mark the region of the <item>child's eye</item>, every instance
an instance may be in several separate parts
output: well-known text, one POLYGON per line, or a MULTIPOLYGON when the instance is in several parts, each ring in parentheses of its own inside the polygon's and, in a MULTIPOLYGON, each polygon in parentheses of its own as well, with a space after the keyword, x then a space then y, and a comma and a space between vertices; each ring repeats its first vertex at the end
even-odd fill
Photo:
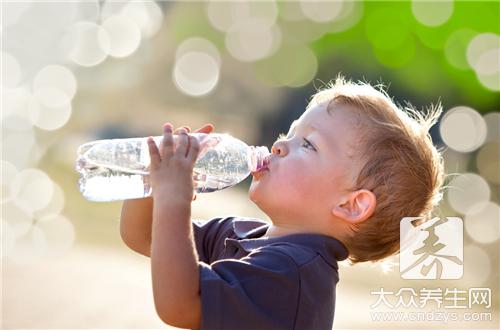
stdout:
POLYGON ((313 150, 316 151, 315 147, 305 138, 302 140, 304 140, 304 144, 303 142, 301 146, 310 147, 312 151, 313 150))
MULTIPOLYGON (((305 138, 303 138, 303 142, 304 141, 301 145, 301 147, 305 147, 312 150, 316 151, 316 148, 305 138)), ((280 133, 276 141, 276 142, 288 139, 289 138, 288 135, 284 134, 285 133, 280 133)))

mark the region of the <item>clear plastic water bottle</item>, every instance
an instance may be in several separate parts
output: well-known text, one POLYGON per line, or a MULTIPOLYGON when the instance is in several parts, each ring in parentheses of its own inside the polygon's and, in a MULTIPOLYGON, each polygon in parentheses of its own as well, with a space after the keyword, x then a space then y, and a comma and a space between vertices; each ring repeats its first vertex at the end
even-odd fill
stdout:
MULTIPOLYGON (((79 182, 79 189, 86 199, 92 201, 111 201, 146 197, 151 195, 151 186, 149 180, 149 169, 150 159, 147 138, 128 138, 126 139, 114 139, 93 141, 80 146, 77 152, 76 169, 81 175, 79 182)), ((226 134, 210 133, 189 133, 197 138, 200 143, 200 151, 194 167, 194 183, 198 193, 210 192, 230 187, 242 181, 252 172, 267 166, 269 151, 268 147, 257 147, 249 146, 240 140, 226 134)), ((153 138, 158 147, 162 141, 164 136, 157 136, 153 138)), ((175 142, 178 135, 173 135, 175 142)))

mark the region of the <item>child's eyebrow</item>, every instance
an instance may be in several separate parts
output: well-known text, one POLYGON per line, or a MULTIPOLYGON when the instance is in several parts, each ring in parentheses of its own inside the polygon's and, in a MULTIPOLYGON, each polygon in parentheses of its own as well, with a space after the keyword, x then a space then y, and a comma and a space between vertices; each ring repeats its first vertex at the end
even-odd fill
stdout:
MULTIPOLYGON (((310 130, 311 131, 315 131, 318 133, 317 138, 321 143, 322 145, 325 140, 323 139, 325 138, 323 134, 318 128, 317 126, 311 123, 310 124, 306 124, 306 129, 310 130)), ((288 136, 295 132, 295 130, 298 124, 298 119, 294 121, 293 121, 291 125, 288 133, 286 136, 288 136)))
MULTIPOLYGON (((294 120, 290 126, 289 133, 294 132, 298 124, 298 120, 294 120)), ((319 131, 316 126, 311 124, 307 124, 306 127, 307 128, 310 130, 315 131, 319 131)))

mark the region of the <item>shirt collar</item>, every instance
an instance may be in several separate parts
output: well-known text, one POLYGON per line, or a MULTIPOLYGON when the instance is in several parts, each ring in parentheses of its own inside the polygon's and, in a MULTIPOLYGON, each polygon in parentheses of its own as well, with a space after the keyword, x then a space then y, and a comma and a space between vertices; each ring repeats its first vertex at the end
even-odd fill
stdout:
POLYGON ((257 221, 235 220, 233 223, 234 232, 239 239, 236 240, 245 251, 250 253, 254 250, 267 245, 279 242, 286 242, 306 246, 315 250, 329 263, 335 267, 337 261, 345 260, 348 256, 348 251, 344 244, 335 238, 327 235, 303 233, 304 234, 294 234, 268 238, 259 238, 267 232, 269 224, 261 220, 257 221))

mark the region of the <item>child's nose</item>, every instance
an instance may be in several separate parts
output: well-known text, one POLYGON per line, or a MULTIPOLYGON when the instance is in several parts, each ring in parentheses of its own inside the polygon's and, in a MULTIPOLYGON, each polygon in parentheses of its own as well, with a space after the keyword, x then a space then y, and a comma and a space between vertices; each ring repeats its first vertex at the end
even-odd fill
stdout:
POLYGON ((280 156, 285 156, 287 152, 286 149, 286 145, 285 147, 284 141, 278 141, 274 143, 271 149, 271 152, 280 156))

